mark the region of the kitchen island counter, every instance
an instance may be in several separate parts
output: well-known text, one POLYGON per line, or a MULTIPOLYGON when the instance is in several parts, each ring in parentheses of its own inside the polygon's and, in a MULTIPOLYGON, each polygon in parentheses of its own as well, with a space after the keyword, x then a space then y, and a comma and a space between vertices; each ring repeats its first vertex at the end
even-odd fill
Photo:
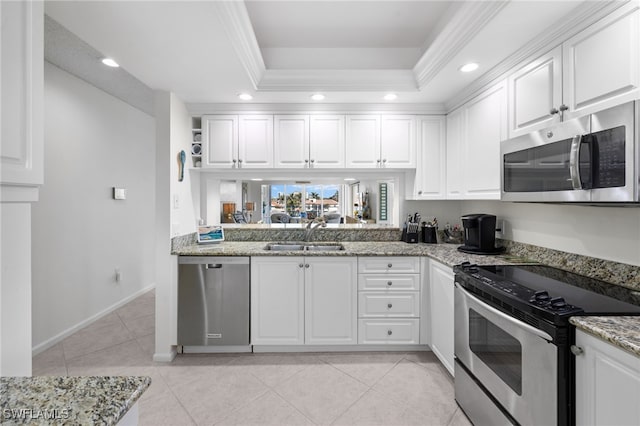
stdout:
POLYGON ((144 376, 107 376, 61 377, 37 376, 33 377, 0 377, 0 388, 2 396, 0 416, 2 425, 16 425, 20 424, 41 425, 57 424, 64 425, 116 425, 136 403, 151 382, 151 378, 144 376))

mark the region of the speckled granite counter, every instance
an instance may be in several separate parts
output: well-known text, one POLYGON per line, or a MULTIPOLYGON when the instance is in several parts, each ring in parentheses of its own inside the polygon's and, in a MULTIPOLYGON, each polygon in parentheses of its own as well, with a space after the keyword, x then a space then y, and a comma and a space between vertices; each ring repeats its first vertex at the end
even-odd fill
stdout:
POLYGON ((0 417, 2 425, 52 425, 116 425, 151 384, 151 378, 145 376, 139 377, 132 376, 92 377, 52 377, 39 376, 35 377, 0 377, 0 417))
MULTIPOLYGON (((466 261, 478 264, 512 264, 514 259, 508 256, 488 256, 467 254, 457 251, 457 245, 445 244, 409 244, 399 241, 339 242, 344 246, 344 250, 336 251, 301 252, 297 251, 266 251, 267 241, 226 241, 222 243, 210 245, 199 245, 194 242, 174 245, 172 254, 187 256, 290 256, 294 255, 315 256, 426 256, 439 261, 449 266, 453 266, 466 261)), ((521 264, 524 259, 519 259, 521 264)))
POLYGON ((577 328, 597 337, 634 354, 640 358, 640 316, 597 316, 593 317, 571 317, 570 322, 577 328))

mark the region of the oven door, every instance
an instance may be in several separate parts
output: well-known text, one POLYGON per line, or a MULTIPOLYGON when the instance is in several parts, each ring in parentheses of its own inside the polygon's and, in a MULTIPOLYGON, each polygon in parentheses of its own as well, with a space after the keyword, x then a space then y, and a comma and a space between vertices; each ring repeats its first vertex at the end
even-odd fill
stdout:
MULTIPOLYGON (((456 283, 455 288, 455 355, 458 360, 501 406, 507 412, 520 424, 557 425, 558 408, 557 403, 558 388, 557 371, 557 347, 551 342, 552 338, 546 333, 516 319, 481 301, 456 283)), ((465 401, 458 401, 464 410, 465 401)))

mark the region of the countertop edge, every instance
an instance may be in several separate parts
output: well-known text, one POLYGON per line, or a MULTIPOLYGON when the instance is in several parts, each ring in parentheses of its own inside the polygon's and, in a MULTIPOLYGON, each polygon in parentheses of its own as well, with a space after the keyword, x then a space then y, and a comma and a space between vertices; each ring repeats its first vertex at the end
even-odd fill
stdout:
POLYGON ((570 323, 579 329, 593 336, 611 344, 637 357, 640 357, 640 316, 575 316, 570 318, 570 323))

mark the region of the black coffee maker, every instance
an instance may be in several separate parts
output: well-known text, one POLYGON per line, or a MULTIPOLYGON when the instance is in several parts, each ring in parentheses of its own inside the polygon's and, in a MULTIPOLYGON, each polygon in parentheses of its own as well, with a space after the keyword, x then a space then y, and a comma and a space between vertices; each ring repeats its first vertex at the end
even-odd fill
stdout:
POLYGON ((505 247, 495 247, 496 216, 487 214, 469 214, 461 217, 464 233, 464 245, 458 247, 458 251, 475 254, 497 254, 503 252, 505 247))

